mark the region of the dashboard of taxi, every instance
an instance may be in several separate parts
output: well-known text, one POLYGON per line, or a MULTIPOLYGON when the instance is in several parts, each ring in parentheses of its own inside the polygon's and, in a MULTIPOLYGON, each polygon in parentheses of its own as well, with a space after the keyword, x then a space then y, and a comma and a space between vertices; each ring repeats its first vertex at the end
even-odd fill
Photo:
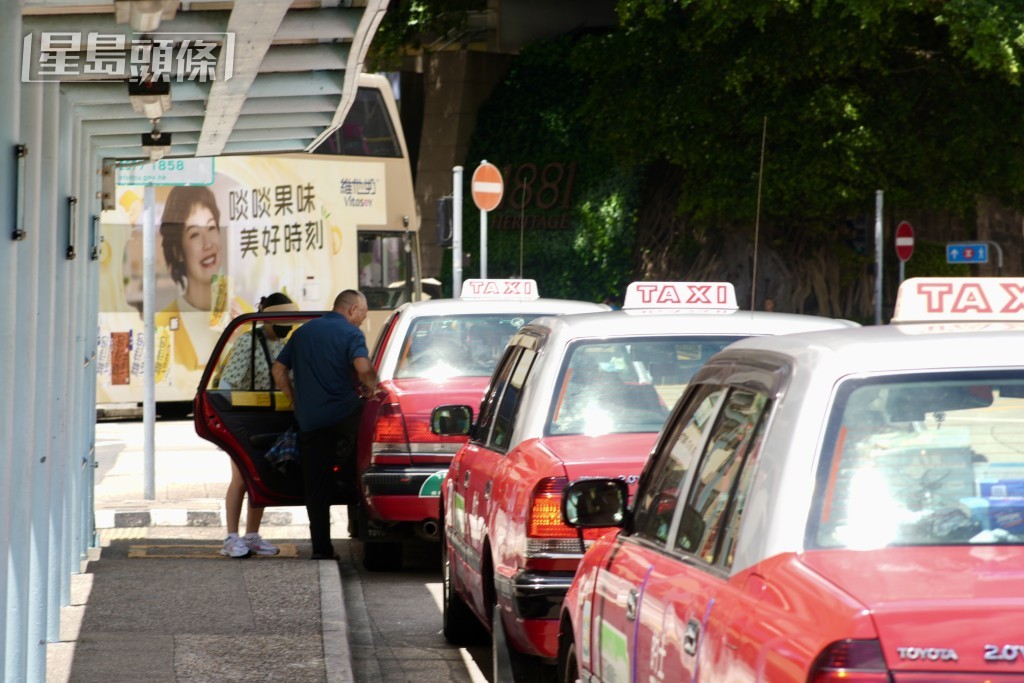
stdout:
POLYGON ((1024 544, 1024 371, 1016 368, 1003 370, 939 372, 848 380, 839 387, 832 410, 817 479, 815 501, 805 547, 869 549, 893 545, 1024 544))

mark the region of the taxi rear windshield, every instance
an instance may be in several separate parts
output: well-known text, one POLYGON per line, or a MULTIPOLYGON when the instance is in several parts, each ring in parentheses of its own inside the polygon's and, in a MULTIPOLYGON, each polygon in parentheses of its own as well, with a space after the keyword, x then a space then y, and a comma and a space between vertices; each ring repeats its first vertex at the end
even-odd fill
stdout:
POLYGON ((866 549, 890 546, 918 546, 964 544, 1024 544, 1024 375, 1020 370, 1002 373, 935 375, 877 381, 848 382, 838 394, 816 486, 816 507, 808 533, 809 547, 866 549))
POLYGON ((578 342, 566 354, 545 433, 549 435, 582 435, 595 436, 613 433, 657 432, 661 429, 671 409, 694 375, 710 357, 740 337, 666 337, 659 338, 637 338, 578 342))
POLYGON ((444 379, 453 377, 490 376, 496 366, 507 343, 519 328, 542 313, 525 314, 432 316, 417 318, 411 324, 404 342, 395 375, 397 379, 419 378, 444 379))

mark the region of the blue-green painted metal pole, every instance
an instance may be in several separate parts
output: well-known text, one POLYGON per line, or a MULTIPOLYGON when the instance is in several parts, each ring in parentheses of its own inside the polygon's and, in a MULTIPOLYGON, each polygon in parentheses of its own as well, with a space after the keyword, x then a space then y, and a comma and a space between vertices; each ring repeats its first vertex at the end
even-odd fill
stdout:
MULTIPOLYGON (((19 244, 11 239, 16 201, 17 162, 14 157, 14 146, 21 141, 19 125, 20 117, 21 1, 0 3, 0 64, 7 65, 0 69, 0 291, 15 292, 16 262, 19 244)), ((16 324, 0 325, 0 405, 10 407, 0 411, 0 661, 5 662, 0 674, 4 674, 6 669, 7 626, 4 615, 8 614, 9 557, 11 524, 10 519, 16 483, 12 480, 14 419, 13 407, 18 400, 14 381, 16 324)), ((16 296, 0 297, 0 319, 14 321, 16 296)))
POLYGON ((54 347, 55 280, 58 276, 55 255, 64 253, 62 234, 67 234, 60 224, 60 206, 66 200, 58 194, 59 83, 48 82, 42 85, 43 97, 40 115, 39 175, 40 179, 38 195, 39 215, 37 265, 35 272, 34 361, 29 363, 35 385, 32 421, 26 423, 35 431, 31 449, 28 454, 32 481, 30 544, 29 605, 27 657, 27 681, 43 681, 46 675, 46 643, 48 639, 48 617, 49 579, 51 568, 50 543, 51 491, 54 463, 59 456, 55 451, 51 431, 51 415, 54 408, 53 364, 57 351, 54 347))
POLYGON ((19 243, 16 267, 16 305, 12 319, 16 334, 14 353, 16 361, 13 382, 16 399, 11 405, 14 413, 15 424, 11 471, 12 481, 18 484, 11 491, 9 563, 6 662, 6 681, 27 681, 28 650, 33 634, 29 632, 29 615, 33 602, 30 579, 32 566, 31 537, 33 482, 32 457, 35 449, 33 424, 36 404, 36 383, 33 371, 37 366, 38 319, 37 298, 39 281, 40 225, 40 186, 43 86, 37 82, 22 86, 21 128, 24 141, 28 148, 22 182, 25 236, 19 243))

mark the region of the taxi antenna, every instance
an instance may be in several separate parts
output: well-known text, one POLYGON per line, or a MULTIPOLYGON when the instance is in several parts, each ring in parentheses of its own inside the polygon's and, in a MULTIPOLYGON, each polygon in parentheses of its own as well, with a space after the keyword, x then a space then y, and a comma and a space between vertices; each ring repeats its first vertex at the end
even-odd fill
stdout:
POLYGON ((759 240, 759 225, 761 202, 763 173, 766 142, 767 114, 763 120, 763 125, 761 147, 756 203, 754 245, 751 291, 751 313, 755 310, 756 299, 757 279, 758 248, 759 240))
POLYGON ((522 191, 521 208, 520 231, 520 248, 519 271, 518 276, 521 280, 524 276, 523 269, 524 249, 524 237, 525 215, 525 193, 526 187, 524 183, 522 191))

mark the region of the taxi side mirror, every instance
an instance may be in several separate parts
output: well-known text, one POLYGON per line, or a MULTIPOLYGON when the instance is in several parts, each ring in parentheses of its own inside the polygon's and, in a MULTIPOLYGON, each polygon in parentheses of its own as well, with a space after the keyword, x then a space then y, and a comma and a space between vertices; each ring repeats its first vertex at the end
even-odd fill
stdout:
POLYGON ((625 524, 628 500, 628 487, 624 481, 617 479, 587 479, 572 483, 564 492, 562 499, 562 518, 569 526, 579 528, 621 527, 625 524))
POLYGON ((464 405, 448 405, 435 407, 431 414, 431 430, 433 434, 441 436, 468 436, 472 428, 473 411, 471 407, 464 405))

